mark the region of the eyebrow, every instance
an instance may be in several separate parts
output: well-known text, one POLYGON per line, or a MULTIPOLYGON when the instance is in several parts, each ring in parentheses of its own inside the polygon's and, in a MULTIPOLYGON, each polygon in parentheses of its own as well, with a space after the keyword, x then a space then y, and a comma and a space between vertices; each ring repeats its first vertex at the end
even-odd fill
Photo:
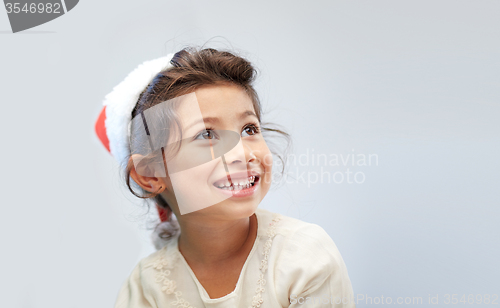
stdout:
MULTIPOLYGON (((205 118, 198 120, 194 122, 187 126, 186 126, 185 130, 186 130, 199 123, 219 123, 220 121, 221 120, 217 117, 205 117, 205 118)), ((257 116, 253 111, 249 110, 243 112, 239 115, 239 119, 241 120, 249 116, 253 116, 257 118, 257 116)))

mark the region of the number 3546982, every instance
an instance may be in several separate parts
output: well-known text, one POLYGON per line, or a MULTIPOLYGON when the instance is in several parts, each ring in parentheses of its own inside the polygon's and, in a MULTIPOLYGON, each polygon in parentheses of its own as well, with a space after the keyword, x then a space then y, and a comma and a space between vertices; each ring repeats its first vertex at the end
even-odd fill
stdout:
POLYGON ((61 8, 61 3, 26 3, 21 7, 21 3, 5 3, 7 13, 29 13, 33 14, 38 13, 51 13, 58 14, 62 13, 61 8))

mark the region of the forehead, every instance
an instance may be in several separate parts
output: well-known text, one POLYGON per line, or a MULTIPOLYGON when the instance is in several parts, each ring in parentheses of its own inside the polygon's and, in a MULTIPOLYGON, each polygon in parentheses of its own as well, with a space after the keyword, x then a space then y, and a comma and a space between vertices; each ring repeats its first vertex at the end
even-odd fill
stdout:
POLYGON ((218 118, 220 122, 230 123, 239 120, 239 115, 247 111, 255 112, 252 100, 242 87, 234 85, 225 85, 213 85, 200 87, 193 93, 186 95, 186 99, 180 104, 177 112, 183 127, 195 121, 201 121, 205 118, 218 118))

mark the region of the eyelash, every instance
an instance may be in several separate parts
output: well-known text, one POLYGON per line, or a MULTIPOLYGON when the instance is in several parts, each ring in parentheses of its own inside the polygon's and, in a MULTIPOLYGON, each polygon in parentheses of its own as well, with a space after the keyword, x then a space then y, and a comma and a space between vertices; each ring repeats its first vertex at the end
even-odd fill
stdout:
POLYGON ((258 125, 254 123, 250 123, 246 125, 243 129, 244 132, 247 128, 252 127, 255 131, 256 132, 252 135, 251 136, 255 135, 260 133, 260 129, 258 125))
MULTIPOLYGON (((254 134, 248 136, 253 136, 260 133, 260 129, 258 125, 254 123, 250 123, 246 125, 243 128, 242 132, 251 127, 254 129, 254 134)), ((206 127, 206 129, 202 130, 202 131, 195 135, 194 139, 196 139, 202 134, 208 131, 211 131, 216 130, 212 127, 206 127)))

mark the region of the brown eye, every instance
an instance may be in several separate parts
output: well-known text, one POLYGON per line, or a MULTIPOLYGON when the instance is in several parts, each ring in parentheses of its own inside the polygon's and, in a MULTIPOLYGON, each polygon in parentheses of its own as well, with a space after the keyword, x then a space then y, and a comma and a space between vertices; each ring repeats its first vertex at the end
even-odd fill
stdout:
POLYGON ((215 139, 216 137, 215 133, 211 130, 205 130, 201 132, 195 137, 195 141, 197 139, 204 139, 206 140, 211 139, 215 139))
POLYGON ((255 135, 255 134, 259 133, 259 132, 258 128, 254 125, 250 125, 246 127, 245 127, 242 133, 243 134, 245 134, 249 136, 255 135))

